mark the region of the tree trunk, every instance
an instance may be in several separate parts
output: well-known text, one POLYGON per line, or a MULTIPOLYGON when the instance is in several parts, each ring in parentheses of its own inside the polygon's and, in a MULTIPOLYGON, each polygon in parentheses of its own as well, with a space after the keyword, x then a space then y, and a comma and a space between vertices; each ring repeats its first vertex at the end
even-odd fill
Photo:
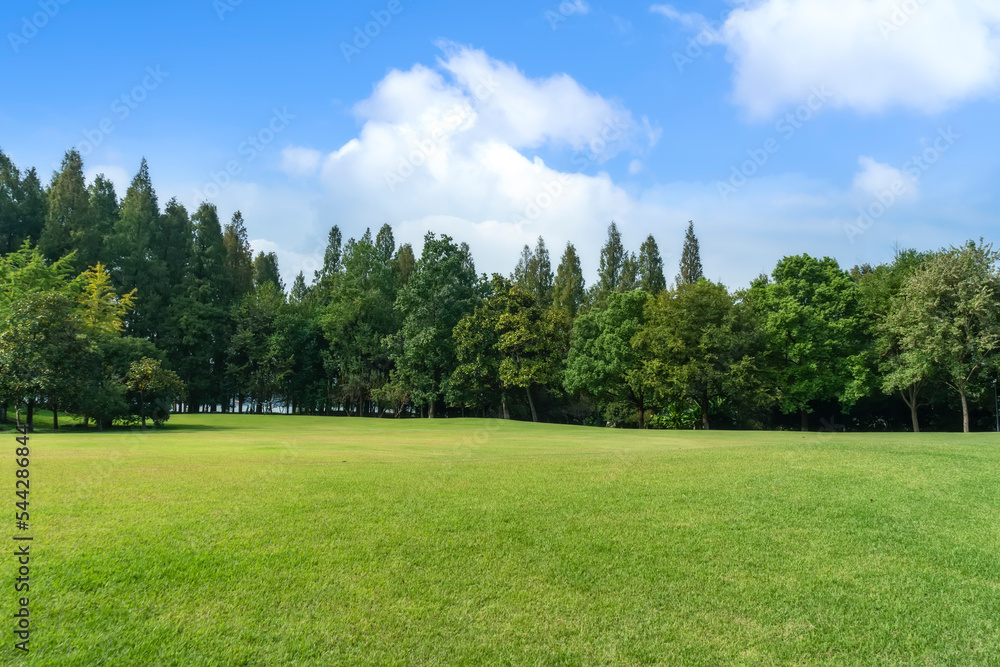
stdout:
POLYGON ((706 390, 702 395, 702 422, 703 430, 710 430, 709 415, 708 409, 709 405, 709 398, 706 390))
POLYGON ((809 421, 808 414, 804 408, 800 408, 801 422, 801 431, 805 432, 809 431, 809 421))
POLYGON ((912 386, 906 390, 910 393, 908 398, 906 391, 901 392, 904 401, 910 409, 913 432, 918 434, 920 431, 919 427, 918 412, 917 393, 914 387, 912 386))
POLYGON ((26 424, 28 427, 29 431, 34 431, 33 421, 35 400, 36 399, 32 398, 27 401, 26 424))
POLYGON ((428 410, 427 415, 429 419, 435 419, 435 401, 431 400, 428 406, 428 410))
POLYGON ((58 422, 58 406, 53 406, 52 410, 53 418, 53 429, 57 431, 59 427, 58 422))
POLYGON ((140 391, 140 401, 141 423, 142 429, 145 430, 146 428, 146 422, 145 407, 144 394, 140 391))
POLYGON ((511 418, 508 404, 506 400, 507 399, 503 399, 502 404, 502 418, 505 420, 510 420, 511 418))
POLYGON ((965 387, 962 387, 959 391, 961 397, 963 413, 963 433, 970 433, 970 421, 968 405, 965 387))
POLYGON ((538 419, 535 405, 530 391, 530 387, 526 386, 526 391, 529 404, 531 412, 533 422, 538 422, 538 419))
POLYGON ((0 424, 7 422, 7 415, 8 405, 5 400, 4 402, 0 403, 0 424))

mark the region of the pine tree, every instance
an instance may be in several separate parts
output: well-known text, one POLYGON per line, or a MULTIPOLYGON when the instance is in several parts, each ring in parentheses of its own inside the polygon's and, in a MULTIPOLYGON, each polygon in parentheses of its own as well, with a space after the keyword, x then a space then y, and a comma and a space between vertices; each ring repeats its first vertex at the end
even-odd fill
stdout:
POLYGON ((643 290, 652 295, 656 295, 665 290, 666 286, 663 270, 663 263, 654 237, 650 234, 641 246, 638 261, 639 285, 643 290))
POLYGON ((95 233, 90 206, 90 200, 85 181, 82 159, 78 151, 72 149, 67 151, 62 161, 61 170, 55 174, 49 189, 45 222, 39 243, 42 251, 49 260, 55 260, 76 249, 75 268, 80 271, 96 264, 100 259, 98 254, 102 239, 95 233))
POLYGON ((608 239, 601 251, 598 280, 594 287, 594 304, 603 305, 610 294, 621 290, 622 270, 626 259, 626 255, 616 223, 612 221, 608 229, 608 239))
POLYGON ((27 170, 19 185, 18 206, 18 214, 21 243, 26 240, 36 244, 40 238, 46 217, 47 204, 45 191, 34 167, 27 170))
POLYGON ((379 257, 384 263, 388 264, 391 260, 395 251, 395 243, 392 229, 389 224, 384 224, 380 229, 375 240, 375 247, 379 257))
POLYGON ((526 244, 523 249, 521 257, 514 272, 513 279, 514 283, 531 293, 543 307, 551 306, 554 279, 552 271, 550 256, 543 239, 540 235, 533 252, 526 244))
POLYGON ((677 285, 693 284, 698 282, 703 276, 703 269, 700 257, 699 242, 694 232, 693 221, 689 221, 689 225, 686 233, 680 263, 680 271, 676 279, 677 285))
POLYGON ((309 289, 305 282, 304 273, 300 271, 294 280, 289 295, 289 301, 293 303, 304 303, 308 297, 309 289))
POLYGON ((405 285, 408 281, 416 263, 416 259, 411 245, 407 243, 400 246, 396 253, 394 261, 397 269, 400 287, 405 285))
POLYGON ((93 235, 98 239, 96 257, 102 262, 109 265, 117 265, 113 247, 110 242, 117 220, 120 214, 120 206, 114 184, 102 174, 98 174, 88 189, 93 235))
POLYGON ((579 258, 572 243, 567 243, 566 247, 556 274, 554 285, 553 296, 554 305, 567 311, 572 319, 576 317, 585 300, 585 283, 579 258))
POLYGON ((163 251, 160 236, 160 214, 156 195, 150 180, 147 161, 143 158, 139 171, 133 180, 122 202, 119 218, 115 226, 113 241, 116 265, 112 267, 112 274, 119 292, 126 292, 137 288, 137 303, 127 322, 127 330, 130 335, 155 341, 158 324, 167 306, 166 295, 169 291, 166 278, 166 267, 160 255, 163 251))
POLYGON ((274 252, 265 253, 261 250, 256 257, 253 264, 254 278, 254 284, 255 288, 259 288, 268 283, 272 284, 279 292, 284 293, 285 287, 280 275, 277 256, 274 252))
POLYGON ((160 229, 161 242, 163 246, 163 258, 167 272, 167 278, 171 285, 172 290, 180 285, 188 268, 193 251, 193 227, 185 207, 178 202, 176 198, 172 198, 167 204, 162 217, 160 229))
POLYGON ((335 274, 339 273, 341 269, 342 243, 342 234, 337 225, 334 225, 331 229, 328 236, 328 243, 324 255, 323 267, 314 273, 314 283, 321 284, 329 282, 335 274))
POLYGON ((226 269, 226 252, 216 206, 203 202, 191 218, 192 237, 190 258, 183 285, 171 301, 169 324, 166 328, 167 336, 163 342, 171 366, 188 386, 187 408, 189 412, 198 412, 202 405, 226 404, 228 400, 224 387, 225 353, 232 330, 229 295, 231 290, 226 269))
POLYGON ((20 220, 18 206, 18 199, 20 187, 20 172, 7 155, 0 151, 0 256, 16 251, 24 241, 20 228, 20 220))
POLYGON ((34 168, 29 169, 23 175, 8 157, 0 150, 0 255, 17 251, 27 241, 33 244, 38 242, 45 221, 46 203, 45 192, 34 168))
POLYGON ((639 288, 639 278, 640 268, 639 261, 635 254, 629 251, 623 261, 621 275, 617 292, 629 292, 639 288))
POLYGON ((231 222, 226 225, 223 235, 223 242, 226 252, 225 263, 229 288, 228 299, 229 303, 235 303, 254 288, 254 262, 243 217, 240 211, 236 211, 233 216, 231 222))

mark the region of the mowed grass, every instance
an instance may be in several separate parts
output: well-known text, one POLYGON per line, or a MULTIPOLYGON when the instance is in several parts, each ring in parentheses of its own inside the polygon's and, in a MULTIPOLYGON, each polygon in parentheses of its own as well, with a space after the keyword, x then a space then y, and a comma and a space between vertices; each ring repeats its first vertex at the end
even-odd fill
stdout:
MULTIPOLYGON (((643 432, 478 420, 412 420, 203 415, 173 417, 168 428, 154 432, 70 432, 32 436, 32 665, 525 664, 997 664, 1000 660, 1000 440, 994 435, 885 435, 695 432, 643 432)), ((0 465, 13 534, 14 436, 0 465)), ((8 621, 13 610, 14 558, 1 559, 8 621)), ((11 629, 2 630, 4 660, 18 663, 11 629)))

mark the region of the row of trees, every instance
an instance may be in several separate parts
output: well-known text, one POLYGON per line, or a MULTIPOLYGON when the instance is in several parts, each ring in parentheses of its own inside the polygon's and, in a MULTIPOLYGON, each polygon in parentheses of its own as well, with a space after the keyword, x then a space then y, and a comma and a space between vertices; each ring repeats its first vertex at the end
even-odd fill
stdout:
POLYGON ((803 255, 781 259, 773 273, 736 292, 704 278, 694 225, 689 225, 676 278, 668 285, 658 244, 650 235, 635 254, 625 248, 616 225, 611 222, 594 285, 586 286, 576 248, 568 243, 555 270, 543 239, 524 249, 510 276, 477 274, 468 246, 429 232, 418 258, 408 244, 397 246, 390 226, 344 241, 337 225, 331 229, 322 267, 308 280, 301 272, 286 291, 273 253, 252 255, 239 211, 223 226, 214 205, 204 203, 192 214, 173 199, 161 211, 144 161, 121 203, 103 176, 86 187, 81 156, 71 150, 46 188, 31 169, 23 175, 0 153, 0 235, 5 241, 0 343, 0 400, 82 415, 99 423, 166 418, 170 402, 175 410, 262 412, 280 408, 294 413, 368 415, 481 415, 621 426, 783 428, 809 428, 810 414, 830 415, 823 428, 833 428, 838 414, 855 429, 943 427, 961 414, 965 430, 989 415, 984 409, 1000 346, 1000 277, 997 254, 983 241, 934 252, 899 251, 892 263, 843 270, 834 260, 803 255), (72 338, 75 357, 59 346, 72 338))

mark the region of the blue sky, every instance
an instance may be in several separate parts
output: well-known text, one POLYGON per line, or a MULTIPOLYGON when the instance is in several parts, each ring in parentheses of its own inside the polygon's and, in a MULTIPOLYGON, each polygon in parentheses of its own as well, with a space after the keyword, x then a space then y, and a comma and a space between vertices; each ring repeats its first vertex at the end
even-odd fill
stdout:
POLYGON ((633 250, 652 232, 673 276, 686 222, 694 219, 708 276, 739 288, 792 252, 835 256, 844 266, 890 259, 895 245, 933 248, 995 233, 1000 175, 997 80, 1000 76, 1000 2, 941 3, 928 0, 760 0, 660 3, 583 1, 484 3, 473 10, 422 0, 347 3, 186 0, 148 3, 66 0, 5 2, 0 146, 19 164, 50 174, 68 147, 81 148, 89 174, 107 173, 122 193, 145 155, 162 202, 175 196, 192 210, 203 197, 217 204, 224 219, 241 208, 255 248, 278 252, 285 278, 317 267, 329 226, 338 223, 348 237, 390 222, 399 240, 419 244, 428 229, 471 243, 479 271, 509 273, 521 245, 543 235, 556 262, 567 240, 575 243, 592 278, 609 221, 615 219, 633 250))

